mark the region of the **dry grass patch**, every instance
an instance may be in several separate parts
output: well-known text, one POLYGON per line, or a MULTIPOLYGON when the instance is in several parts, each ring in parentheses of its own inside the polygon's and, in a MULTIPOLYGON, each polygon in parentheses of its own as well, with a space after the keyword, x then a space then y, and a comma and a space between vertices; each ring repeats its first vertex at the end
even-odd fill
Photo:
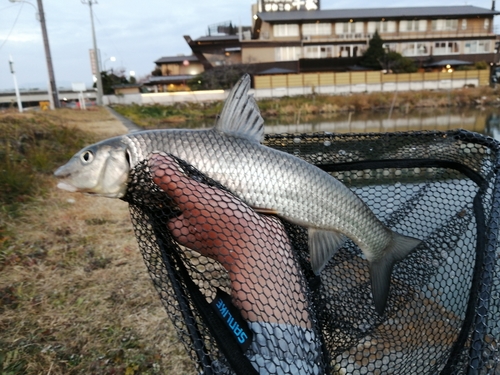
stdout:
MULTIPOLYGON (((49 175, 35 173, 46 181, 45 193, 39 191, 20 206, 17 217, 3 215, 4 230, 9 233, 0 244, 0 374, 194 374, 192 366, 176 336, 168 317, 151 282, 136 243, 128 213, 128 205, 123 201, 68 193, 55 189, 56 180, 49 175)), ((126 132, 125 128, 104 110, 84 112, 63 110, 40 115, 53 124, 89 130, 99 139, 126 132)), ((20 120, 27 123, 39 114, 28 114, 20 120)))

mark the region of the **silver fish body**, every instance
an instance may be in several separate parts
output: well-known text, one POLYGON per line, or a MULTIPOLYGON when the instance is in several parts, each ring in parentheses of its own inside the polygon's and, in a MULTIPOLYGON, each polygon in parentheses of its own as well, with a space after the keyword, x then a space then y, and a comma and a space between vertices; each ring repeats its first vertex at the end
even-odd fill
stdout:
POLYGON ((174 155, 192 165, 209 177, 220 183, 255 209, 266 209, 293 223, 318 230, 337 231, 354 240, 360 248, 372 249, 367 255, 368 260, 374 260, 383 255, 383 250, 390 241, 390 231, 381 223, 367 206, 349 189, 335 178, 316 167, 294 156, 239 137, 225 135, 213 129, 199 131, 181 130, 162 130, 148 131, 122 136, 121 141, 125 143, 133 156, 132 165, 144 159, 153 151, 160 150, 174 155))
POLYGON ((291 222, 308 228, 312 268, 318 274, 347 237, 354 241, 364 253, 369 263, 376 310, 382 315, 386 303, 393 263, 402 259, 419 244, 419 240, 397 234, 382 224, 361 199, 334 177, 297 157, 265 146, 260 143, 263 122, 255 102, 248 94, 249 78, 245 76, 235 87, 227 100, 220 119, 212 130, 156 130, 137 132, 109 139, 88 147, 76 154, 68 163, 57 170, 55 175, 64 179, 60 187, 69 190, 86 192, 111 197, 122 197, 126 192, 128 171, 154 151, 162 151, 173 155, 192 165, 205 175, 217 181, 258 211, 271 212, 291 222))

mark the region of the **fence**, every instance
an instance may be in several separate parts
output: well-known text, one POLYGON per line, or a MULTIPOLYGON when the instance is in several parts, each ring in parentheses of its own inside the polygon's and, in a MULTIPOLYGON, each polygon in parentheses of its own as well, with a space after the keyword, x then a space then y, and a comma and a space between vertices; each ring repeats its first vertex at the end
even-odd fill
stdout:
POLYGON ((490 75, 488 70, 463 70, 465 71, 441 72, 427 72, 392 74, 385 74, 379 71, 335 72, 311 73, 255 76, 254 81, 255 93, 256 97, 268 97, 302 95, 315 93, 330 94, 339 94, 355 92, 400 91, 443 89, 450 89, 464 87, 465 85, 488 86, 490 75))

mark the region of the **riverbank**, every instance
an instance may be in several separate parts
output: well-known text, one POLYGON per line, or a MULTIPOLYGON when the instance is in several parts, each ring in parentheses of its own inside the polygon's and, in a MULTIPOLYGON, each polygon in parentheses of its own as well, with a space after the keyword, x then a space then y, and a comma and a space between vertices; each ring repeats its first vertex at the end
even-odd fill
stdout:
MULTIPOLYGON (((258 100, 258 105, 266 123, 296 123, 297 118, 307 119, 308 116, 325 115, 332 115, 344 113, 355 113, 386 112, 392 111, 395 115, 407 113, 416 109, 459 108, 467 108, 500 106, 500 90, 488 87, 467 87, 457 90, 433 90, 402 92, 388 92, 366 93, 343 95, 311 95, 258 100)), ((173 103, 168 105, 153 104, 149 105, 113 105, 113 109, 142 127, 150 129, 155 128, 164 128, 193 127, 197 124, 211 124, 222 109, 223 101, 206 102, 173 103)))

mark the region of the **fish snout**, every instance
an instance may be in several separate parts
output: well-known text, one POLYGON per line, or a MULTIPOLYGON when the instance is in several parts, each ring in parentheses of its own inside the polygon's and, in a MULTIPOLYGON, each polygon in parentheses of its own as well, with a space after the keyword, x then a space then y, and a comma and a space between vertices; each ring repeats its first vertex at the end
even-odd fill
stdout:
POLYGON ((59 178, 63 178, 69 176, 70 173, 69 172, 66 167, 66 165, 64 165, 60 167, 54 172, 54 176, 59 178))

